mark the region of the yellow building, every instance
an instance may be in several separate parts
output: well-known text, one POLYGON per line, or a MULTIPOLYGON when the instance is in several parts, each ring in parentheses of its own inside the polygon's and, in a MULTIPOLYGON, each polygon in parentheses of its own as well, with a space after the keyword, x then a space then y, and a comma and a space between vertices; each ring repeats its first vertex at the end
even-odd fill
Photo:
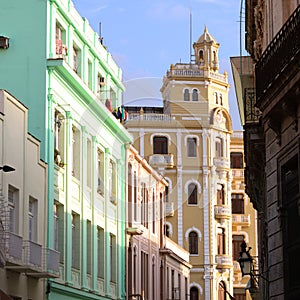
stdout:
POLYGON ((189 299, 225 299, 227 294, 233 294, 233 285, 234 277, 232 255, 231 183, 232 178, 230 167, 230 138, 232 131, 231 119, 229 113, 228 94, 229 88, 227 72, 219 73, 218 51, 220 46, 205 28, 203 33, 194 45, 194 60, 190 63, 177 63, 171 66, 164 77, 161 91, 163 99, 164 108, 134 107, 127 107, 129 114, 129 119, 126 125, 128 129, 134 136, 134 145, 139 151, 142 157, 146 158, 151 166, 162 172, 168 183, 168 190, 166 200, 166 212, 167 218, 165 228, 166 235, 190 252, 190 261, 192 265, 189 288, 189 299))
MULTIPOLYGON (((249 276, 242 277, 242 275, 238 261, 241 249, 241 244, 244 240, 247 245, 251 245, 252 248, 250 254, 253 256, 255 269, 257 268, 257 241, 256 212, 249 198, 245 192, 244 171, 244 154, 243 131, 234 131, 231 137, 230 152, 230 165, 232 177, 231 190, 231 201, 232 223, 232 246, 233 268, 234 271, 233 294, 236 300, 247 300, 251 299, 249 292, 245 289, 248 285, 250 278, 249 276)), ((253 283, 256 284, 255 279, 258 279, 253 277, 254 281, 253 283)))

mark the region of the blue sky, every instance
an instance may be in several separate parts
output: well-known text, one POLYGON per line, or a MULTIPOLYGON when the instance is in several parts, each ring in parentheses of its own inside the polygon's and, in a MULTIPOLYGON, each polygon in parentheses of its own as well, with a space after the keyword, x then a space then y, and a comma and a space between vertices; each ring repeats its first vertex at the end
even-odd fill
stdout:
MULTIPOLYGON (((142 78, 155 78, 155 82, 159 82, 172 63, 183 62, 189 62, 190 58, 190 11, 192 11, 192 43, 203 33, 205 24, 211 34, 221 44, 219 52, 220 72, 228 71, 231 86, 230 95, 230 112, 232 116, 234 129, 241 129, 237 108, 233 82, 231 74, 230 56, 240 56, 240 25, 239 21, 240 11, 240 0, 129 0, 125 1, 115 0, 73 0, 75 7, 83 17, 87 18, 93 29, 99 33, 99 23, 101 23, 101 32, 105 45, 123 71, 123 78, 124 82, 142 78)), ((154 96, 159 94, 159 90, 148 92, 154 96)), ((144 90, 147 94, 148 90, 145 86, 144 90)))

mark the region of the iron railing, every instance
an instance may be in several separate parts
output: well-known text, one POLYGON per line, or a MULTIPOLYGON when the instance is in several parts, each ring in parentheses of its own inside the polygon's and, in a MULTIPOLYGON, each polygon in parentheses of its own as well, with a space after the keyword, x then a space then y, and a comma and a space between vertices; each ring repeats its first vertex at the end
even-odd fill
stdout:
POLYGON ((260 58, 255 67, 257 100, 260 101, 262 97, 265 92, 276 78, 287 66, 295 57, 300 51, 300 4, 270 43, 260 58))

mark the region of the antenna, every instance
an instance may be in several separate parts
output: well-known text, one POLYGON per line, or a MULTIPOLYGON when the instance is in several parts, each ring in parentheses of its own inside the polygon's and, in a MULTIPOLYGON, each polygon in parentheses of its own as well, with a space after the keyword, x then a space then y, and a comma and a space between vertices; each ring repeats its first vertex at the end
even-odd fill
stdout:
POLYGON ((192 61, 192 9, 190 5, 190 65, 192 61))
POLYGON ((103 44, 102 29, 102 25, 100 21, 99 24, 99 41, 102 45, 103 44))

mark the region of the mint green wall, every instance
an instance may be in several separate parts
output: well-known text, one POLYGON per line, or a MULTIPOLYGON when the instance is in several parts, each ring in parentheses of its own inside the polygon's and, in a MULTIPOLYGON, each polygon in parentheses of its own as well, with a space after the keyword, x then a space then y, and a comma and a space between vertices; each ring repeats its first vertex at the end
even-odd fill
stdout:
POLYGON ((8 36, 10 39, 10 45, 8 49, 4 50, 0 49, 0 88, 6 90, 12 94, 29 108, 29 132, 42 141, 41 146, 41 158, 45 161, 46 111, 46 44, 46 40, 47 34, 46 30, 47 10, 47 1, 34 0, 18 1, 13 0, 11 1, 1 1, 0 6, 0 35, 8 36))

